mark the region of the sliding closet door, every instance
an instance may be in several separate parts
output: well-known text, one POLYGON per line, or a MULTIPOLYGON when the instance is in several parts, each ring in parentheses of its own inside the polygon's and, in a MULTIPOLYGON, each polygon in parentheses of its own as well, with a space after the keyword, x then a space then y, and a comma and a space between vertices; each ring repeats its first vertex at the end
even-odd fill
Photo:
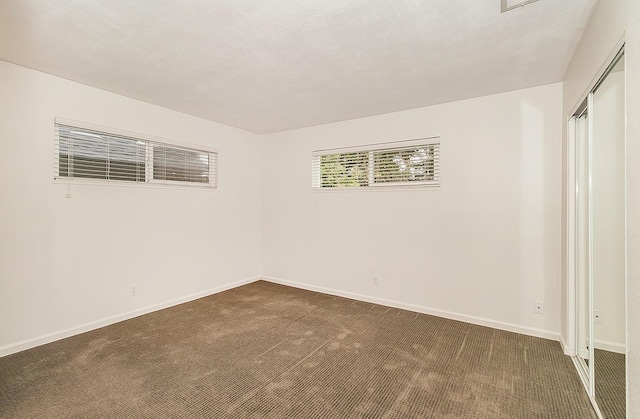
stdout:
POLYGON ((592 299, 591 292, 591 206, 590 183, 591 179, 590 152, 590 120, 587 101, 583 110, 575 118, 575 155, 576 159, 575 166, 575 185, 576 197, 575 230, 576 234, 575 241, 576 303, 576 317, 577 321, 576 336, 577 354, 581 373, 591 395, 593 387, 593 363, 589 361, 593 358, 592 332, 591 315, 590 317, 592 299))
POLYGON ((625 413, 626 291, 626 245, 625 144, 626 138, 624 52, 621 50, 570 119, 570 179, 569 190, 573 189, 573 199, 568 206, 569 229, 569 278, 575 281, 575 313, 576 365, 596 409, 605 419, 625 418, 625 413))
POLYGON ((625 418, 625 354, 626 350, 625 323, 626 309, 625 252, 625 84, 624 57, 622 55, 593 92, 593 122, 591 172, 593 263, 593 311, 594 327, 593 332, 595 355, 595 393, 597 402, 605 418, 625 418))

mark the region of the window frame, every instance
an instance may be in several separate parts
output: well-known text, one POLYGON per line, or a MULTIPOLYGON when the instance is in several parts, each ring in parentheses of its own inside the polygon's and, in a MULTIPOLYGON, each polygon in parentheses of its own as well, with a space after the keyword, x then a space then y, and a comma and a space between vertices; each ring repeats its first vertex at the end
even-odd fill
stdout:
POLYGON ((440 162, 441 138, 438 136, 415 139, 381 143, 370 144, 361 146, 314 150, 312 153, 312 190, 317 191, 374 191, 400 189, 441 190, 440 173, 440 162), (407 148, 434 146, 434 180, 420 181, 376 182, 374 178, 375 176, 375 154, 387 151, 400 151, 407 148), (367 161, 368 167, 368 185, 364 186, 340 186, 334 187, 321 185, 321 176, 320 174, 322 169, 320 161, 321 157, 339 154, 366 153, 368 153, 367 161))
POLYGON ((165 188, 170 187, 194 189, 218 190, 219 174, 218 166, 219 156, 218 149, 194 144, 170 140, 150 135, 82 122, 59 117, 54 118, 53 182, 63 184, 111 185, 116 186, 143 187, 152 187, 165 188), (58 128, 60 126, 81 130, 88 130, 106 135, 120 137, 134 141, 144 142, 145 146, 144 166, 144 179, 139 181, 82 177, 60 175, 60 138, 58 128), (153 146, 162 146, 207 154, 208 158, 208 182, 196 182, 156 179, 153 175, 153 146))

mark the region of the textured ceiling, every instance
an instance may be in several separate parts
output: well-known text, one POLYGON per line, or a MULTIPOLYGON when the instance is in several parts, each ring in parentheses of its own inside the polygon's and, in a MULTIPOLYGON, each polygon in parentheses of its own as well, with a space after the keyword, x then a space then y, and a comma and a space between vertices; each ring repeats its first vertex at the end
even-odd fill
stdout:
POLYGON ((500 0, 247 0, 237 1, 189 0, 1 0, 0 5, 0 59, 183 112, 258 133, 265 133, 408 109, 560 81, 596 0, 542 0, 501 15, 500 0))

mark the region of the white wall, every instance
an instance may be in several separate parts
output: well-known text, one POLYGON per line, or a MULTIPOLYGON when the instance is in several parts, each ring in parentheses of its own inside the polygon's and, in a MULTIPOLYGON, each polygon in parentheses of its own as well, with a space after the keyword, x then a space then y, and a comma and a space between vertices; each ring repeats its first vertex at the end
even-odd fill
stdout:
MULTIPOLYGON (((603 0, 598 2, 582 39, 570 63, 564 78, 563 89, 563 116, 567 118, 572 109, 586 92, 593 78, 606 63, 607 58, 613 51, 619 40, 624 36, 626 40, 625 58, 626 62, 626 133, 627 251, 627 384, 628 407, 627 412, 629 418, 640 418, 640 321, 640 242, 640 164, 640 95, 638 89, 640 83, 640 2, 636 0, 603 0)), ((567 289, 566 277, 562 285, 565 298, 567 289)), ((567 219, 563 218, 563 228, 567 219)), ((566 151, 566 135, 564 145, 566 151)))
POLYGON ((546 86, 390 114, 273 134, 265 136, 263 176, 263 274, 270 278, 311 288, 378 301, 535 335, 558 338, 560 321, 561 84, 546 86), (441 190, 351 191, 311 191, 311 152, 315 149, 351 146, 431 136, 441 136, 441 190), (533 314, 535 300, 545 301, 545 315, 533 314), (371 285, 374 274, 379 277, 379 286, 371 285))
POLYGON ((609 74, 594 94, 594 105, 591 114, 594 132, 592 151, 593 176, 592 180, 593 200, 593 289, 594 309, 601 313, 600 321, 594 324, 594 342, 596 348, 625 353, 625 317, 626 313, 625 278, 625 175, 624 148, 625 144, 624 81, 624 71, 609 74))
POLYGON ((626 26, 626 82, 627 118, 626 170, 627 192, 627 371, 628 419, 640 418, 640 261, 640 106, 640 34, 640 2, 633 0, 627 0, 625 10, 627 19, 626 26))
POLYGON ((171 304, 255 277, 260 274, 260 198, 258 136, 253 134, 103 91, 0 61, 0 125, 2 129, 0 146, 0 356, 9 353, 131 316, 167 304, 171 304), (219 149, 219 190, 167 189, 142 187, 72 186, 72 199, 65 198, 66 186, 53 183, 53 123, 56 116, 219 149), (138 297, 129 297, 129 284, 138 284, 138 297))

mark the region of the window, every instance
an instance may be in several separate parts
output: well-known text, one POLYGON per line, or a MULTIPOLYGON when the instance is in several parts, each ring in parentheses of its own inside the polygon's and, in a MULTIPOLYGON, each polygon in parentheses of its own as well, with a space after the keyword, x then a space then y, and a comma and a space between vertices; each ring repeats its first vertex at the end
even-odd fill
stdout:
POLYGON ((153 145, 153 179, 158 180, 200 183, 209 183, 209 153, 200 152, 172 146, 153 145))
POLYGON ((412 186, 439 187, 439 143, 436 138, 406 141, 348 149, 321 150, 313 152, 312 175, 312 183, 314 188, 352 188, 398 186, 412 186))
POLYGON ((56 118, 55 134, 54 179, 70 181, 75 180, 175 185, 196 186, 217 188, 217 152, 201 150, 108 132, 101 129, 87 128, 80 124, 61 123, 56 118))

